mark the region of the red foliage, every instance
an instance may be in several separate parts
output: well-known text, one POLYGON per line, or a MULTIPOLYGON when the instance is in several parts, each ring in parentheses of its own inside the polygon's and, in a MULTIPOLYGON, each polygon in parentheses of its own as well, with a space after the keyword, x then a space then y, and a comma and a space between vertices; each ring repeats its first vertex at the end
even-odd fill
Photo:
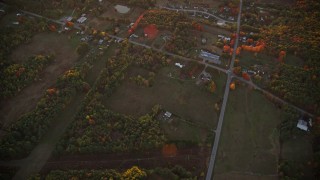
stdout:
POLYGON ((55 24, 54 26, 53 24, 49 26, 49 30, 55 32, 56 30, 55 24))
POLYGON ((244 79, 249 81, 250 80, 250 76, 246 73, 244 72, 243 71, 242 76, 244 79))
POLYGON ((156 26, 155 24, 150 24, 152 25, 149 25, 144 28, 144 33, 146 34, 149 39, 154 39, 157 35, 159 31, 156 26))
POLYGON ((278 60, 281 62, 283 62, 285 55, 286 57, 286 52, 282 50, 282 51, 279 52, 279 55, 278 60))
POLYGON ((74 23, 69 21, 66 23, 67 28, 68 27, 73 27, 74 23))
POLYGON ((177 154, 177 148, 175 144, 167 144, 163 146, 162 151, 163 156, 168 157, 176 156, 177 154))
POLYGON ((236 55, 240 55, 241 51, 242 48, 240 47, 239 46, 236 50, 236 55))
POLYGON ((226 45, 223 47, 223 52, 228 53, 226 52, 230 52, 230 48, 231 50, 230 46, 226 45))
POLYGON ((233 47, 235 42, 234 43, 234 39, 232 39, 230 43, 230 46, 233 47))

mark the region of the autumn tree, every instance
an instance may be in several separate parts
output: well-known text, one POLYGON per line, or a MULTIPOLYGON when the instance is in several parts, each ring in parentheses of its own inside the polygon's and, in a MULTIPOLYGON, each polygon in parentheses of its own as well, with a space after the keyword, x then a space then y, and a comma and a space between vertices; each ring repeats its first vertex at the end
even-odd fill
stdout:
POLYGON ((126 170, 123 174, 123 176, 122 174, 124 180, 139 180, 147 177, 147 173, 143 170, 136 166, 134 166, 131 168, 126 170))

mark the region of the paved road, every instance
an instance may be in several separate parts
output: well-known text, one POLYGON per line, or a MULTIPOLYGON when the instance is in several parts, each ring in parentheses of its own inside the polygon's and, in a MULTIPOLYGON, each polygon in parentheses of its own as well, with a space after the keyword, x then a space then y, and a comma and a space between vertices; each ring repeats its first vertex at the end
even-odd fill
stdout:
MULTIPOLYGON (((233 51, 232 59, 230 65, 227 75, 228 75, 227 83, 226 84, 225 91, 222 104, 219 118, 215 136, 214 144, 212 148, 211 157, 210 155, 210 160, 206 177, 206 180, 211 180, 215 163, 215 160, 219 144, 224 117, 226 107, 229 94, 229 90, 230 90, 229 86, 233 77, 232 68, 233 70, 236 53, 236 51, 233 51)), ((240 8, 237 21, 237 29, 236 38, 234 46, 234 50, 237 49, 239 40, 238 35, 239 35, 240 27, 240 23, 242 7, 242 0, 240 0, 240 8)))
POLYGON ((213 14, 203 11, 201 11, 193 9, 181 9, 166 7, 160 7, 160 8, 174 11, 178 11, 189 12, 195 12, 204 14, 210 17, 216 18, 216 19, 227 22, 232 23, 236 23, 233 21, 227 20, 213 14))

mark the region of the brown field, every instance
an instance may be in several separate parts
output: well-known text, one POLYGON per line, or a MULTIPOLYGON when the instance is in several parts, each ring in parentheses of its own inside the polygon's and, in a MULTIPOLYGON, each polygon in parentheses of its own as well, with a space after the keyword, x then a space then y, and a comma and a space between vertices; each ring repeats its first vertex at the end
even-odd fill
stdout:
POLYGON ((40 76, 40 80, 35 82, 28 86, 16 95, 16 96, 1 102, 0 109, 0 118, 4 126, 8 125, 12 122, 16 121, 20 116, 34 108, 36 104, 43 94, 45 90, 54 84, 59 76, 65 71, 69 69, 76 61, 78 57, 75 51, 75 48, 70 41, 66 35, 54 33, 42 33, 33 37, 29 44, 22 45, 15 49, 10 57, 13 61, 19 63, 24 61, 30 56, 39 54, 44 55, 55 54, 55 58, 54 62, 49 65, 40 76))

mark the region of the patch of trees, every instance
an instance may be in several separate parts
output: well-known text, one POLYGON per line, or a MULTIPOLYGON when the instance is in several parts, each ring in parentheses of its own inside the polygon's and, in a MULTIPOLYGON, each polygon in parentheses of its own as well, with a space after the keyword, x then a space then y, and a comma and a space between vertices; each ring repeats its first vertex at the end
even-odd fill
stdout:
POLYGON ((0 80, 0 97, 3 98, 13 96, 13 95, 21 90, 32 82, 39 77, 39 75, 48 64, 52 61, 54 57, 53 55, 48 56, 36 55, 38 56, 33 56, 28 59, 25 63, 21 64, 12 64, 5 68, 1 75, 3 75, 1 79, 0 80))
POLYGON ((62 153, 77 153, 81 154, 86 153, 92 153, 103 152, 107 153, 112 152, 125 152, 139 150, 143 150, 161 147, 166 140, 160 129, 160 124, 155 118, 157 112, 153 112, 149 114, 136 118, 130 117, 110 111, 101 103, 102 96, 109 96, 115 87, 117 87, 124 78, 124 72, 132 62, 136 60, 134 56, 130 56, 129 52, 133 49, 124 43, 123 47, 117 57, 110 58, 107 62, 107 68, 101 72, 99 78, 94 86, 88 94, 83 105, 82 109, 78 114, 66 133, 59 143, 54 154, 58 155, 62 153))
MULTIPOLYGON (((47 175, 41 177, 41 178, 46 179, 86 179, 90 180, 101 179, 151 179, 155 177, 160 177, 164 179, 197 179, 191 173, 181 166, 177 165, 170 168, 162 168, 158 167, 153 169, 143 169, 136 166, 132 166, 131 168, 122 170, 123 171, 113 169, 95 170, 69 170, 65 171, 59 170, 54 170, 50 171, 47 175)), ((38 178, 40 178, 39 174, 38 178)))
POLYGON ((320 68, 314 67, 311 69, 302 68, 285 64, 281 64, 278 73, 274 74, 270 83, 269 88, 274 92, 285 99, 289 101, 304 107, 309 110, 313 112, 320 113, 320 106, 319 108, 320 100, 320 90, 319 92, 320 85, 320 81, 318 77, 320 76, 320 68))
POLYGON ((83 42, 79 44, 76 50, 79 55, 82 56, 83 56, 89 52, 90 48, 88 43, 84 42, 83 42))
POLYGON ((98 99, 100 95, 96 93, 91 101, 88 102, 83 109, 77 116, 75 120, 70 127, 68 131, 58 145, 55 152, 56 155, 63 154, 81 154, 96 153, 127 152, 157 148, 161 147, 166 140, 160 129, 160 124, 155 118, 155 113, 148 114, 137 119, 112 112, 104 107, 98 99))
POLYGON ((94 54, 91 54, 91 56, 87 56, 84 62, 77 65, 74 68, 67 71, 60 77, 58 79, 54 87, 48 89, 44 94, 37 104, 36 108, 19 118, 18 121, 11 125, 6 134, 2 138, 0 142, 0 158, 5 159, 20 158, 25 156, 29 154, 34 147, 46 133, 51 123, 58 114, 67 106, 69 101, 70 101, 71 97, 75 95, 76 91, 81 91, 84 84, 83 80, 89 67, 88 66, 95 58, 94 54))
POLYGON ((316 0, 302 0, 295 3, 297 4, 290 9, 284 10, 278 18, 278 20, 273 21, 272 25, 268 27, 265 27, 261 34, 261 36, 267 44, 267 48, 270 53, 279 53, 279 51, 284 50, 290 53, 295 54, 303 58, 306 58, 316 50, 319 49, 320 39, 319 32, 320 34, 320 25, 319 16, 320 2, 316 0))
POLYGON ((159 52, 156 52, 150 49, 139 47, 135 47, 131 50, 132 52, 130 53, 134 60, 133 62, 135 66, 140 66, 148 70, 156 72, 158 70, 162 67, 167 65, 170 63, 170 59, 167 58, 167 56, 159 52))
POLYGON ((32 20, 24 18, 20 20, 20 24, 16 27, 6 26, 1 28, 0 31, 0 50, 1 48, 0 55, 0 72, 3 72, 3 69, 10 65, 11 65, 11 61, 9 61, 8 57, 11 53, 14 48, 24 43, 28 43, 31 39, 34 34, 46 30, 46 23, 41 21, 42 22, 36 22, 32 20))
POLYGON ((280 133, 280 143, 284 143, 284 142, 289 140, 293 138, 293 136, 298 134, 301 131, 296 127, 297 125, 297 120, 298 120, 300 116, 298 112, 294 109, 288 106, 284 106, 283 111, 284 109, 285 115, 283 119, 280 124, 279 123, 278 129, 280 133))
POLYGON ((140 75, 133 77, 130 78, 130 80, 134 81, 137 85, 142 86, 148 87, 152 87, 154 82, 155 74, 154 72, 149 72, 148 76, 149 77, 145 78, 144 77, 140 75))
POLYGON ((146 14, 144 16, 140 23, 142 25, 146 25, 155 24, 160 29, 167 29, 173 31, 178 25, 179 24, 188 24, 190 29, 191 27, 191 21, 189 20, 185 14, 182 14, 177 12, 166 10, 158 10, 156 11, 150 11, 146 14))

